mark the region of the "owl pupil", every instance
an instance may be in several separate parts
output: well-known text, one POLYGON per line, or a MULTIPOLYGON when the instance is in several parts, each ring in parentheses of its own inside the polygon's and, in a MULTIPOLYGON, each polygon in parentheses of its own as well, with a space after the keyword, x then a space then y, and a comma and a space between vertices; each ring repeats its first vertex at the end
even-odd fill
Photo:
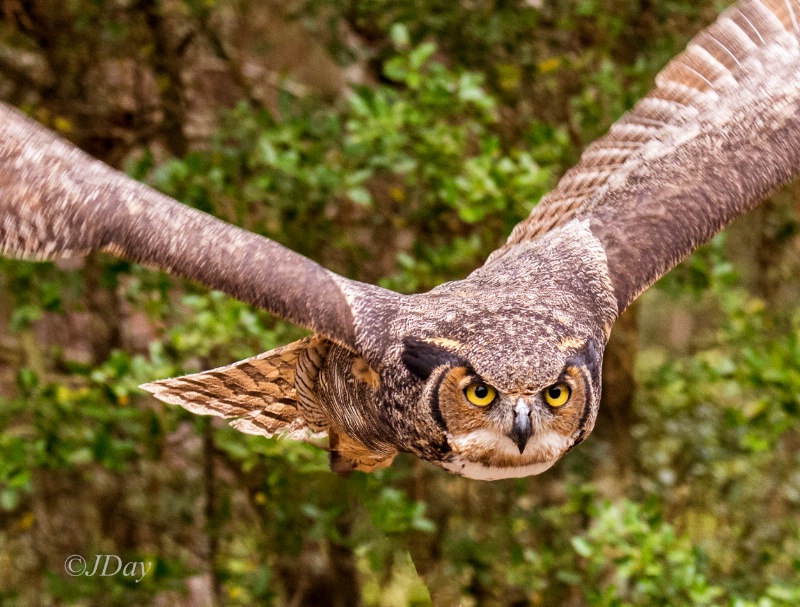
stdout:
POLYGON ((488 396, 489 392, 488 388, 485 385, 481 384, 474 388, 474 393, 477 398, 482 399, 486 398, 488 396))
POLYGON ((559 386, 551 386, 548 390, 548 395, 551 399, 556 400, 561 396, 562 392, 562 388, 559 386))

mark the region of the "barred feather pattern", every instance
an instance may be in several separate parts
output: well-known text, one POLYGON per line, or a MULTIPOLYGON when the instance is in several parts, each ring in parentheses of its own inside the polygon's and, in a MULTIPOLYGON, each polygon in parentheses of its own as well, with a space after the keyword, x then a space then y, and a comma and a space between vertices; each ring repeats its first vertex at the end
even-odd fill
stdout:
POLYGON ((327 430, 327 421, 318 404, 312 388, 328 346, 327 339, 314 335, 231 365, 177 378, 158 381, 140 386, 161 401, 179 405, 195 414, 212 415, 232 420, 229 425, 241 432, 266 436, 285 435, 295 439, 320 438, 327 430))
POLYGON ((735 94, 744 80, 757 77, 770 66, 758 60, 764 49, 782 46, 793 49, 797 47, 800 33, 800 0, 748 0, 724 12, 716 22, 698 34, 683 53, 674 58, 657 76, 654 90, 611 127, 608 133, 585 150, 578 164, 565 173, 554 190, 541 199, 528 218, 515 227, 504 246, 493 253, 487 263, 502 255, 515 244, 538 237, 602 204, 611 191, 624 185, 629 174, 652 157, 655 147, 659 155, 669 153, 671 147, 679 143, 683 132, 705 111, 725 106, 725 98, 735 94))

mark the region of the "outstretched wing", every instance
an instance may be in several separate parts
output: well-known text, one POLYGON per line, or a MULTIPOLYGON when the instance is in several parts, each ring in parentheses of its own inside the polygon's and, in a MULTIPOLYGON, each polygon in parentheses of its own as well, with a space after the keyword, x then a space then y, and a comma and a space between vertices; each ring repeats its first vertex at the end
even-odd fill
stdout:
POLYGON ((686 51, 672 60, 657 77, 655 89, 612 127, 608 134, 588 147, 578 163, 534 209, 529 218, 516 226, 505 246, 490 256, 489 263, 522 241, 543 237, 551 230, 575 220, 589 220, 591 229, 606 250, 609 270, 620 312, 644 289, 736 217, 756 205, 773 190, 799 173, 800 165, 800 0, 745 0, 729 10, 692 40, 686 51))
POLYGON ((309 328, 345 346, 357 349, 352 302, 357 301, 362 311, 370 306, 391 305, 394 295, 382 289, 342 278, 304 257, 268 239, 240 229, 177 202, 99 162, 10 107, 0 104, 0 255, 45 261, 102 250, 187 277, 309 328))

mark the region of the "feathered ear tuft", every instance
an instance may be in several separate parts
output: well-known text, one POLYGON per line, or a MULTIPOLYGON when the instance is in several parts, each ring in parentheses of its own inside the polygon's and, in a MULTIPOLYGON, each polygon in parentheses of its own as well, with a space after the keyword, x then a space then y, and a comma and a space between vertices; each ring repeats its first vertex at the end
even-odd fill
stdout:
POLYGON ((191 375, 144 384, 140 388, 149 392, 157 399, 170 404, 178 404, 194 414, 213 415, 233 420, 230 425, 241 432, 265 436, 286 435, 295 439, 317 438, 327 432, 327 418, 319 408, 313 391, 309 392, 304 386, 313 386, 329 344, 324 338, 314 335, 231 365, 191 375))

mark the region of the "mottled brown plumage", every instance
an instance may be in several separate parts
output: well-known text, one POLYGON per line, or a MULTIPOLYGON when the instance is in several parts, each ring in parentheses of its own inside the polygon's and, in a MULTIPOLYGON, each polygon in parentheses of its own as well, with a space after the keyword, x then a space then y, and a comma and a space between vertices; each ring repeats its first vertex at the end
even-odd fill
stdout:
POLYGON ((701 33, 658 76, 655 89, 593 145, 482 267, 463 280, 444 284, 427 293, 405 296, 343 278, 269 240, 244 231, 182 205, 95 161, 9 107, 0 107, 0 252, 37 260, 103 250, 194 279, 312 329, 315 335, 227 367, 142 386, 161 400, 182 405, 193 412, 223 416, 242 432, 315 440, 328 435, 333 470, 372 470, 389 464, 399 451, 411 452, 454 473, 485 479, 530 475, 546 469, 586 437, 595 423, 600 394, 602 352, 615 319, 639 293, 737 216, 758 204, 768 193, 800 172, 800 0, 743 0, 701 33))

